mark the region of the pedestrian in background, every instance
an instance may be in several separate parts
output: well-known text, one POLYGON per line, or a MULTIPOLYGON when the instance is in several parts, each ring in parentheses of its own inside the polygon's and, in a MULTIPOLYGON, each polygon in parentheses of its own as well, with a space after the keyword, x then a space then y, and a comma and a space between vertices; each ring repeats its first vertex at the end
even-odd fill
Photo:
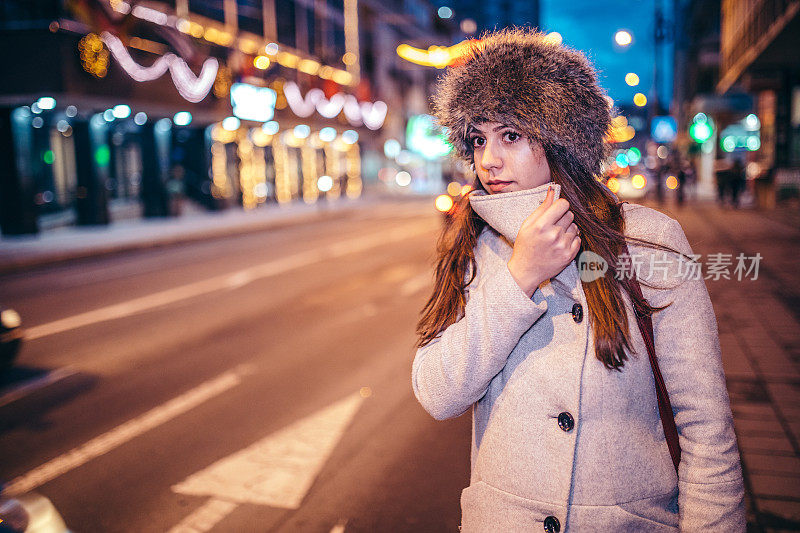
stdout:
POLYGON ((744 165, 743 165, 741 160, 737 158, 734 162, 729 175, 729 187, 731 191, 731 200, 733 208, 739 208, 739 199, 740 193, 744 190, 746 183, 746 178, 744 165))
POLYGON ((716 169, 716 176, 717 192, 718 194, 717 199, 720 206, 724 207, 726 203, 726 198, 731 187, 732 178, 731 177, 731 168, 726 165, 716 169))
POLYGON ((543 34, 528 30, 505 30, 484 36, 458 66, 446 70, 435 97, 435 113, 458 153, 476 172, 474 188, 440 236, 433 292, 418 323, 419 344, 412 366, 412 388, 421 405, 436 419, 454 418, 472 408, 471 482, 461 495, 461 532, 570 531, 745 531, 744 494, 740 461, 721 361, 716 317, 703 279, 680 279, 674 260, 661 274, 628 276, 614 276, 624 271, 626 244, 632 255, 646 261, 659 251, 678 258, 693 252, 679 223, 656 210, 619 201, 596 177, 608 152, 603 140, 610 121, 610 108, 590 64, 581 53, 547 41, 543 34), (666 439, 645 339, 636 324, 651 317, 655 348, 674 417, 681 453, 666 439), (605 275, 587 277, 574 260, 580 251, 582 260, 609 266, 605 275))

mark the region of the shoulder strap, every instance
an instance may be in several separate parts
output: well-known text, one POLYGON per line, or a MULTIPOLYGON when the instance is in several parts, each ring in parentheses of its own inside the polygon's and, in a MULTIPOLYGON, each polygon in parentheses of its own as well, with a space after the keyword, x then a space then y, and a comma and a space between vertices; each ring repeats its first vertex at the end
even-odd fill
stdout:
MULTIPOLYGON (((665 384, 656 358, 652 320, 650 315, 641 315, 635 311, 639 328, 647 348, 650 362, 654 376, 660 416, 671 457, 677 473, 681 454, 676 424, 665 384)), ((638 280, 634 276, 631 281, 633 290, 640 298, 644 299, 638 280)))

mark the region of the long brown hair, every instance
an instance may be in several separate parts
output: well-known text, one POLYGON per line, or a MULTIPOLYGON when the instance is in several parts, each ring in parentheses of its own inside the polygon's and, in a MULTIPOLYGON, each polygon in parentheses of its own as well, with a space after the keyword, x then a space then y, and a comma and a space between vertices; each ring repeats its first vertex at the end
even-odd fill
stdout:
MULTIPOLYGON (((433 293, 423 308, 416 330, 418 337, 417 347, 426 345, 463 316, 466 304, 465 289, 474 279, 477 266, 474 251, 479 236, 487 224, 472 208, 465 194, 459 201, 444 226, 438 241, 433 293)), ((552 180, 561 185, 561 197, 567 199, 581 235, 581 246, 579 252, 590 251, 599 255, 609 263, 609 272, 617 272, 617 258, 624 250, 625 242, 635 242, 645 247, 664 250, 686 257, 679 251, 664 245, 625 235, 625 223, 621 205, 604 185, 578 167, 566 168, 558 161, 565 161, 545 148, 545 153, 550 167, 552 180)), ((630 277, 602 276, 592 282, 583 284, 588 306, 588 312, 594 332, 596 356, 607 368, 621 371, 631 347, 629 327, 622 291, 626 290, 637 314, 651 314, 667 307, 653 307, 633 291, 630 277)), ((483 188, 477 176, 473 187, 483 188)), ((641 284, 652 287, 642 279, 641 284)))

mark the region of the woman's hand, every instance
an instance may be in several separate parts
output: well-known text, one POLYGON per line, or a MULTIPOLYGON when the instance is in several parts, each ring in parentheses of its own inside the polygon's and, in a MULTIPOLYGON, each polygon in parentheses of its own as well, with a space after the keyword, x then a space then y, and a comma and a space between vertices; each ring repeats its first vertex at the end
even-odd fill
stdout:
POLYGON ((507 265, 512 276, 523 291, 530 297, 542 282, 555 276, 575 258, 580 247, 580 239, 577 226, 573 223, 574 215, 569 209, 569 202, 562 198, 552 201, 554 193, 550 188, 542 204, 524 221, 514 244, 513 254, 507 265))

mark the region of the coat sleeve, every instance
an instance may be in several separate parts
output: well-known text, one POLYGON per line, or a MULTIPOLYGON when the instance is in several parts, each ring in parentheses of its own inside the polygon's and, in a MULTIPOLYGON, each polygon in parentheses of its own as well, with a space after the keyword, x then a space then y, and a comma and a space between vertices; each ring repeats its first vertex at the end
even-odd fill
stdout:
POLYGON ((521 337, 547 310, 547 300, 537 304, 523 292, 503 262, 502 266, 483 275, 479 272, 470 287, 463 316, 430 342, 417 350, 412 366, 412 386, 416 397, 426 411, 439 421, 459 416, 484 395, 491 381, 503 368, 509 355, 521 337))
MULTIPOLYGON (((717 321, 703 276, 683 276, 674 287, 651 299, 651 304, 659 306, 672 302, 668 308, 653 315, 656 351, 675 417, 681 450, 679 469, 679 509, 680 531, 745 532, 746 524, 742 471, 722 362, 717 321)), ((670 219, 664 231, 662 242, 686 254, 693 253, 683 230, 677 221, 670 219)))

